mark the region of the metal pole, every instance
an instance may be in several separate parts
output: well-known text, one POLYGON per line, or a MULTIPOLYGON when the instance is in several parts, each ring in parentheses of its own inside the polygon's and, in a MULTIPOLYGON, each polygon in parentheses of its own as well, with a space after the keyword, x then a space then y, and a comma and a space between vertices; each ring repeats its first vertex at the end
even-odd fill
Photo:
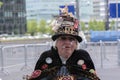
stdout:
POLYGON ((8 72, 5 72, 4 65, 4 55, 3 50, 4 52, 4 47, 2 46, 0 46, 0 54, 1 58, 0 56, 1 60, 0 58, 1 62, 1 66, 0 67, 1 67, 0 74, 4 75, 8 75, 8 72))
POLYGON ((0 56, 1 60, 0 58, 1 62, 1 71, 4 71, 4 67, 3 54, 3 48, 4 47, 0 46, 0 56))
POLYGON ((109 30, 109 18, 108 11, 109 13, 108 4, 108 0, 106 0, 106 11, 105 24, 105 30, 109 30))
POLYGON ((118 45, 117 44, 118 50, 118 64, 120 67, 120 40, 119 38, 117 43, 118 45))
MULTIPOLYGON (((80 21, 79 10, 79 0, 76 0, 76 16, 79 21, 80 21)), ((81 30, 81 27, 79 25, 79 30, 81 30)))
POLYGON ((116 26, 115 30, 117 30, 118 26, 118 0, 116 0, 116 26))
POLYGON ((101 39, 100 42, 100 50, 101 54, 100 52, 101 56, 101 68, 103 68, 103 43, 101 39))

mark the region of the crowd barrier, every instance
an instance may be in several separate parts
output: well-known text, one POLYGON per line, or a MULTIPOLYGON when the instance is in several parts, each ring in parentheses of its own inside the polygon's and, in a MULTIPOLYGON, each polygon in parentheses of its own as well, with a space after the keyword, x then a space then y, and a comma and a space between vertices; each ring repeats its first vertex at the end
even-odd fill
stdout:
MULTIPOLYGON (((7 73, 7 72, 9 73, 15 71, 23 70, 24 69, 29 68, 33 69, 36 63, 36 62, 40 56, 42 52, 51 48, 52 44, 50 43, 43 43, 41 44, 29 44, 13 45, 0 45, 0 72, 3 73, 7 73)), ((85 42, 80 44, 79 47, 80 48, 87 50, 89 53, 94 62, 96 68, 109 68, 116 67, 120 66, 120 40, 113 42, 101 42, 103 41, 97 42, 85 42)))

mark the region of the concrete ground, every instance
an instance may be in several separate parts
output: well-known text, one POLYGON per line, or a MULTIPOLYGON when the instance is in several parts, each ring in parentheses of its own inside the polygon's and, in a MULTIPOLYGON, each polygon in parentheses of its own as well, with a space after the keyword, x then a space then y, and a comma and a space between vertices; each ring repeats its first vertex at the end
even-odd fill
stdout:
MULTIPOLYGON (((119 67, 117 68, 109 68, 103 69, 100 68, 95 70, 97 70, 97 73, 101 80, 120 80, 120 68, 119 67)), ((0 78, 3 78, 1 79, 0 80, 23 80, 23 75, 29 74, 33 71, 29 69, 25 69, 27 70, 22 70, 18 72, 8 73, 10 74, 5 73, 1 74, 0 72, 0 78)))
POLYGON ((98 76, 99 76, 101 80, 120 80, 120 68, 110 68, 108 69, 97 69, 98 76))

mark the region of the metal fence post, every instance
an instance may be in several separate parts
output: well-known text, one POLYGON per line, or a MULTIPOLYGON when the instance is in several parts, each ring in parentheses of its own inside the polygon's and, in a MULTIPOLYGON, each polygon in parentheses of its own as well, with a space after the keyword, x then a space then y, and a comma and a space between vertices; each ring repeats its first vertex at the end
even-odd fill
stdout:
POLYGON ((28 67, 27 58, 28 60, 28 56, 27 53, 28 55, 27 50, 27 45, 22 46, 24 47, 24 58, 25 64, 22 68, 22 70, 25 69, 27 70, 32 68, 28 67))
POLYGON ((4 57, 3 53, 4 47, 2 46, 0 46, 0 55, 1 67, 0 73, 3 75, 8 75, 8 72, 5 72, 4 67, 4 57))
POLYGON ((119 44, 117 44, 118 50, 118 64, 120 67, 120 40, 119 38, 117 43, 119 44))
POLYGON ((101 60, 101 68, 103 68, 103 43, 100 39, 100 48, 101 60))
POLYGON ((0 46, 0 55, 1 67, 1 72, 5 71, 4 70, 4 66, 3 59, 3 53, 2 48, 4 47, 0 46))
POLYGON ((106 50, 106 46, 105 42, 102 42, 102 47, 103 59, 105 60, 109 60, 107 57, 106 50))

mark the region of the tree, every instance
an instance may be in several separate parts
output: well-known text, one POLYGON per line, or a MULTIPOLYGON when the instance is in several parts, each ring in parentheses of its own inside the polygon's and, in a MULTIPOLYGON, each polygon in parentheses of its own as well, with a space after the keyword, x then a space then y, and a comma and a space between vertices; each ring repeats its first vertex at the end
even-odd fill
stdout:
POLYGON ((34 36, 37 31, 37 21, 33 19, 34 20, 28 20, 27 23, 27 33, 28 33, 33 36, 34 36))
POLYGON ((47 26, 47 31, 46 32, 51 35, 55 34, 54 33, 53 29, 52 31, 52 27, 49 22, 47 26))
POLYGON ((104 28, 105 25, 103 21, 99 21, 93 20, 94 21, 90 21, 88 24, 89 26, 89 30, 100 30, 98 31, 102 30, 106 30, 104 28))
POLYGON ((100 31, 103 30, 105 30, 105 26, 104 28, 105 24, 103 21, 98 21, 97 24, 97 28, 96 29, 100 31))
POLYGON ((85 31, 86 30, 85 23, 81 21, 80 24, 81 30, 85 31))
POLYGON ((115 21, 111 21, 110 25, 110 29, 113 30, 115 30, 115 21))
POLYGON ((47 29, 46 26, 47 24, 45 20, 43 19, 41 20, 40 21, 38 27, 38 32, 42 33, 40 34, 45 34, 47 29))

